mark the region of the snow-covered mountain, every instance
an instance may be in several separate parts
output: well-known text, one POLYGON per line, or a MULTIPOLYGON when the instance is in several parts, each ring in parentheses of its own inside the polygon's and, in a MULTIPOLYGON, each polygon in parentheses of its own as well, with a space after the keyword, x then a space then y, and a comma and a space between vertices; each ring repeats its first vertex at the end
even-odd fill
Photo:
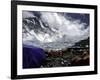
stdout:
MULTIPOLYGON (((89 23, 85 22, 84 22, 80 19, 81 17, 78 19, 76 19, 70 16, 66 13, 49 12, 38 12, 30 11, 32 12, 28 11, 23 11, 23 40, 23 44, 32 45, 45 49, 50 49, 57 50, 67 48, 72 46, 76 44, 74 43, 80 42, 78 41, 84 40, 88 38, 89 38, 89 23)), ((84 17, 85 13, 84 15, 78 14, 79 15, 83 16, 84 19, 89 18, 85 16, 84 17)))

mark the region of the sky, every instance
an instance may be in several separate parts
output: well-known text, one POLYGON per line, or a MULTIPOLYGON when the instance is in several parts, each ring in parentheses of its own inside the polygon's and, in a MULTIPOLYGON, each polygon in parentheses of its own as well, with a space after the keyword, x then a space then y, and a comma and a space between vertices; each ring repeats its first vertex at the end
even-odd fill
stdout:
MULTIPOLYGON (((79 41, 87 39, 89 36, 89 20, 90 22, 89 17, 90 17, 89 14, 76 13, 72 13, 68 12, 70 13, 58 12, 42 12, 36 11, 38 12, 34 11, 23 11, 22 15, 23 15, 22 19, 27 21, 27 24, 23 25, 25 26, 27 30, 30 34, 27 33, 27 36, 23 37, 23 42, 28 45, 32 45, 31 44, 39 47, 43 47, 46 48, 44 47, 56 48, 54 47, 59 48, 65 48, 75 45, 75 43, 79 42, 79 41), (34 24, 30 26, 33 27, 30 31, 29 29, 29 24, 32 24, 30 23, 34 23, 34 24), (36 24, 37 22, 36 20, 38 20, 38 25, 36 24), (33 18, 31 21, 30 18, 33 18), (34 41, 33 42, 33 43, 30 42, 34 41)), ((26 34, 26 33, 24 34, 25 36, 26 34)))

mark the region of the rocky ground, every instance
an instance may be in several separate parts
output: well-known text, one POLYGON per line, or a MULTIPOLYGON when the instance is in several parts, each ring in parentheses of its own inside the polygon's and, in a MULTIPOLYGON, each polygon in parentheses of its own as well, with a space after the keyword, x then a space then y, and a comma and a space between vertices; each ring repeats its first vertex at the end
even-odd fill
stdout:
POLYGON ((50 51, 48 52, 46 51, 47 58, 45 62, 43 63, 41 67, 56 67, 71 66, 82 66, 89 65, 89 49, 87 48, 76 48, 78 49, 74 48, 69 48, 69 49, 57 51, 50 51))

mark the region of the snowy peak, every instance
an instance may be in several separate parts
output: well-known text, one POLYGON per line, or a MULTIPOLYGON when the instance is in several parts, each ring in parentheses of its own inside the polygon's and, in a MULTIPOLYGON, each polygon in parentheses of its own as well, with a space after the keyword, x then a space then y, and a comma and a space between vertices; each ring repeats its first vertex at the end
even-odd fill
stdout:
MULTIPOLYGON (((88 26, 86 25, 90 23, 85 23, 80 20, 81 19, 74 20, 76 19, 72 19, 74 18, 70 16, 65 15, 65 14, 51 12, 32 12, 24 11, 23 14, 24 18, 23 16, 23 43, 26 44, 27 44, 28 41, 28 45, 33 45, 35 44, 36 46, 41 47, 45 49, 46 48, 56 49, 61 48, 66 48, 72 46, 76 43, 82 40, 84 40, 88 38, 89 36, 89 24, 88 26), (36 14, 38 13, 38 17, 36 14), (68 17, 69 17, 71 18, 69 19, 68 17), (26 16, 28 17, 25 17, 26 16)), ((74 16, 74 13, 73 14, 74 16)))

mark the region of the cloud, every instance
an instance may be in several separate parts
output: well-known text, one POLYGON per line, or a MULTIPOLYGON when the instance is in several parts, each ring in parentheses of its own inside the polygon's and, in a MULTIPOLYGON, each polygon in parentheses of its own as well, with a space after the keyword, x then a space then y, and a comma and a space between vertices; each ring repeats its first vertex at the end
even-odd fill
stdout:
POLYGON ((24 18, 35 17, 33 13, 32 15, 32 13, 27 11, 23 11, 22 14, 23 19, 24 18))
MULTIPOLYGON (((80 19, 76 19, 76 20, 71 17, 72 16, 67 16, 60 14, 62 13, 50 12, 38 12, 40 13, 40 17, 38 18, 39 20, 40 21, 48 26, 49 26, 49 28, 53 31, 49 32, 48 33, 48 29, 45 34, 45 32, 36 33, 36 34, 34 32, 35 29, 29 32, 32 33, 32 32, 36 35, 33 35, 34 36, 38 36, 36 37, 39 42, 38 44, 36 40, 37 39, 30 38, 28 38, 28 40, 25 41, 29 42, 27 41, 34 41, 34 44, 36 44, 40 47, 45 48, 45 47, 56 48, 66 48, 70 46, 72 46, 76 43, 82 40, 84 40, 88 38, 89 36, 89 26, 87 26, 87 23, 80 22, 82 21, 80 19), (56 33, 53 33, 54 32, 56 33), (42 39, 39 39, 40 38, 42 39), (29 39, 32 39, 30 40, 29 39), (65 42, 67 43, 64 43, 65 42)), ((34 17, 36 16, 37 18, 37 16, 30 12, 26 11, 24 11, 23 14, 23 18, 34 17)), ((30 35, 27 37, 31 37, 33 36, 31 35, 30 35)), ((45 31, 45 26, 43 27, 44 29, 45 31)), ((40 25, 43 26, 43 24, 40 25)))
MULTIPOLYGON (((43 22, 48 24, 51 28, 55 29, 56 33, 57 31, 58 36, 63 36, 61 37, 66 36, 66 41, 68 42, 72 42, 73 43, 77 42, 81 40, 83 40, 89 37, 89 27, 86 28, 86 23, 83 23, 79 20, 70 20, 66 18, 65 17, 65 16, 58 13, 45 12, 41 12, 41 19, 43 22)), ((55 36, 54 34, 53 36, 55 36)))

